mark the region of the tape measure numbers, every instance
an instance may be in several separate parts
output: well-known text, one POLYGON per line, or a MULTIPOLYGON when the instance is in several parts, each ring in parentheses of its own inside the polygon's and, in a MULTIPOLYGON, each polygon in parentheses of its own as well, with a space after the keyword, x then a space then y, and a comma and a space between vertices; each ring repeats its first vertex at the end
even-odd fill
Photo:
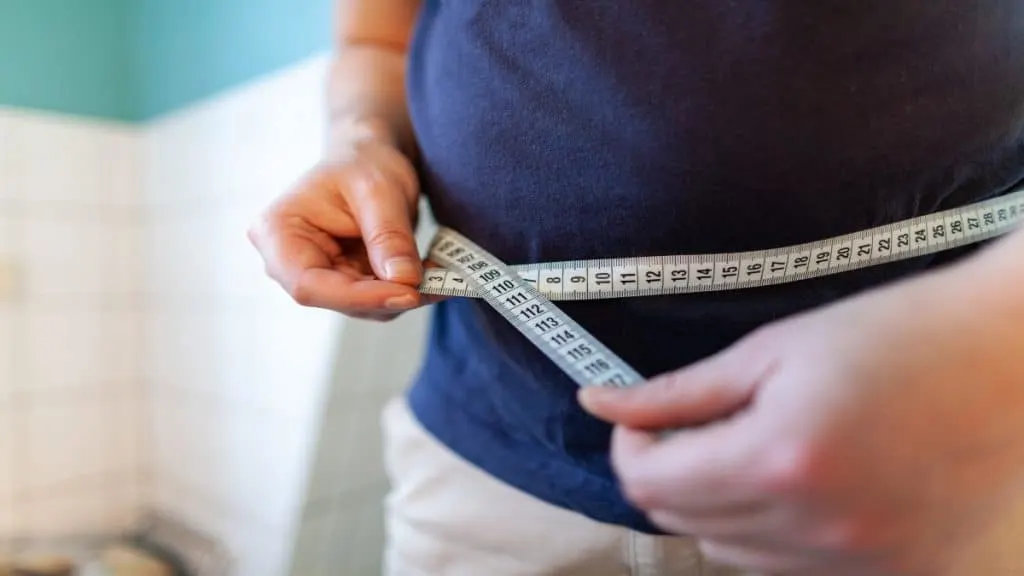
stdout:
MULTIPOLYGON (((592 335, 554 305, 531 284, 525 281, 501 261, 458 233, 448 229, 442 229, 435 239, 430 255, 432 260, 463 275, 449 278, 451 282, 467 286, 473 293, 483 298, 551 359, 579 385, 629 386, 641 382, 643 378, 592 335)), ((428 280, 434 270, 428 270, 428 280)))
POLYGON ((432 242, 430 258, 442 268, 428 268, 420 291, 425 294, 484 299, 580 385, 629 386, 643 381, 638 373, 551 302, 562 300, 587 300, 745 289, 793 282, 936 253, 1000 236, 1015 228, 1024 218, 1024 187, 994 199, 841 236, 793 246, 751 252, 696 255, 681 255, 557 262, 509 266, 454 230, 441 228, 432 242))

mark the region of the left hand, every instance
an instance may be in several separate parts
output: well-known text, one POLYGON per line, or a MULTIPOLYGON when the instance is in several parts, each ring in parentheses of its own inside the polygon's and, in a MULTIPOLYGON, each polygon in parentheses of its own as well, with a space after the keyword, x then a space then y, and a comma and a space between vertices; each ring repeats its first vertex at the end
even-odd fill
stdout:
POLYGON ((1023 350, 1022 315, 1011 314, 1006 304, 979 298, 971 278, 961 275, 931 276, 873 292, 771 325, 714 357, 631 390, 586 389, 580 400, 594 415, 617 424, 613 442, 613 462, 626 496, 656 523, 670 532, 696 535, 711 560, 769 574, 938 576, 999 517, 1024 487, 1024 370, 1017 356, 1023 350), (690 427, 660 440, 650 430, 690 427))

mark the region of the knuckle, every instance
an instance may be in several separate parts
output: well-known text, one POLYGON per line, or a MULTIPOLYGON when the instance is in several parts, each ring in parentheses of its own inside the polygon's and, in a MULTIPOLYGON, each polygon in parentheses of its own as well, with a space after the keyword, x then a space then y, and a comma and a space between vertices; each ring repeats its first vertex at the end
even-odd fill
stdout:
POLYGON ((809 443, 797 442, 774 446, 764 451, 759 463, 754 473, 754 478, 758 488, 767 493, 783 495, 798 494, 806 494, 818 487, 823 476, 823 465, 819 450, 809 443))
POLYGON ((369 231, 364 235, 364 240, 367 244, 377 246, 390 246, 407 243, 410 239, 408 233, 396 225, 383 225, 369 231))
POLYGON ((314 306, 316 299, 314 291, 310 287, 301 277, 293 283, 289 289, 289 293, 294 301, 298 304, 305 307, 310 307, 314 306))

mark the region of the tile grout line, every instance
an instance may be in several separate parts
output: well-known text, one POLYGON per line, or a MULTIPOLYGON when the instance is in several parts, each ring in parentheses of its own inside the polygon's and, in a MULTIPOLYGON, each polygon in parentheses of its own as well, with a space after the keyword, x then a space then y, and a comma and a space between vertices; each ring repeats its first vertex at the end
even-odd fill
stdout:
MULTIPOLYGON (((31 442, 27 411, 30 407, 19 393, 26 385, 28 368, 26 358, 27 327, 24 278, 16 279, 15 295, 11 311, 14 337, 10 345, 11 360, 9 368, 12 386, 8 389, 10 410, 12 414, 8 430, 14 440, 10 456, 12 460, 9 472, 13 495, 24 489, 26 470, 30 469, 29 462, 31 455, 29 448, 31 442)), ((11 204, 9 212, 12 220, 18 223, 17 232, 10 231, 9 242, 18 258, 22 258, 26 255, 24 232, 25 211, 20 201, 11 204)), ((11 524, 14 537, 26 536, 30 522, 26 505, 13 496, 11 524)))

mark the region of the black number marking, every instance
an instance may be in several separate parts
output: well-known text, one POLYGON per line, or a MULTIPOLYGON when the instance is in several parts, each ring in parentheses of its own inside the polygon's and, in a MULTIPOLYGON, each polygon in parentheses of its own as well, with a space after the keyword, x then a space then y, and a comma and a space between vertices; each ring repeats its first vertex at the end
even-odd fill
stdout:
POLYGON ((883 239, 880 239, 878 245, 878 252, 887 252, 891 250, 891 240, 887 238, 883 239))
POLYGON ((495 294, 500 296, 514 289, 515 285, 510 279, 506 279, 500 283, 492 288, 495 294))
POLYGON ((786 262, 782 261, 772 261, 770 267, 770 273, 776 273, 784 271, 786 268, 786 262))
POLYGON ((670 278, 672 282, 686 282, 688 278, 688 269, 677 269, 670 272, 670 278))
POLYGON ((482 284, 488 283, 501 277, 502 275, 501 271, 493 269, 482 273, 478 276, 479 280, 482 284))
POLYGON ((513 308, 521 305, 527 302, 530 299, 524 294, 520 292, 511 295, 506 298, 505 303, 509 306, 513 308))
POLYGON ((427 279, 428 282, 443 282, 444 278, 443 276, 435 275, 430 275, 427 279))
POLYGON ((558 276, 549 276, 544 280, 546 284, 559 284, 562 282, 562 278, 558 276))
POLYGON ((857 247, 858 252, 856 253, 861 257, 870 256, 871 252, 872 244, 862 244, 857 247))
POLYGON ((995 217, 993 212, 988 212, 983 215, 984 224, 987 226, 995 225, 995 217))
POLYGON ((709 280, 712 279, 713 272, 714 271, 710 268, 697 269, 697 281, 709 280))
POLYGON ((722 270, 722 278, 733 278, 738 277, 739 272, 739 268, 736 266, 725 266, 722 270))
POLYGON ((561 325, 557 318, 553 317, 548 317, 534 324, 534 327, 542 333, 546 333, 557 328, 561 325))
POLYGON ((831 258, 831 251, 825 251, 817 253, 815 257, 815 261, 816 265, 820 266, 829 262, 831 258))
POLYGON ((578 361, 594 353, 587 343, 580 343, 568 351, 567 354, 571 360, 578 361))
POLYGON ((600 385, 609 386, 624 386, 627 382, 622 374, 615 374, 615 375, 603 381, 600 385))
POLYGON ((927 230, 915 230, 914 233, 914 240, 915 244, 925 242, 927 241, 927 230))
POLYGON ((958 220, 951 223, 951 232, 954 234, 961 234, 963 231, 963 222, 958 220))
POLYGON ((477 272, 484 269, 490 265, 485 261, 479 261, 470 265, 469 264, 469 269, 474 272, 477 272))
POLYGON ((634 284, 636 283, 636 273, 623 273, 620 279, 621 283, 625 285, 634 284))
POLYGON ((898 247, 909 247, 910 243, 910 235, 906 233, 898 235, 898 247))
POLYGON ((797 269, 805 267, 809 264, 810 258, 807 256, 799 256, 794 261, 794 269, 797 269))
POLYGON ((572 276, 570 279, 570 283, 575 284, 585 284, 586 282, 586 277, 582 276, 572 276))
POLYGON ((547 311, 540 305, 535 303, 525 308, 518 313, 524 320, 530 320, 535 318, 541 315, 547 311))
POLYGON ((748 265, 746 269, 746 276, 752 276, 757 275, 761 273, 763 269, 762 263, 754 263, 748 265))
POLYGON ((560 346, 568 343, 578 338, 577 335, 568 328, 563 328, 561 332, 555 334, 549 337, 549 340, 556 345, 560 346))
POLYGON ((1008 220, 1008 215, 1006 209, 999 209, 997 213, 998 215, 998 220, 1002 222, 1004 222, 1008 220))
POLYGON ((596 272, 595 275, 595 283, 598 285, 606 285, 611 283, 611 274, 608 272, 596 272))
POLYGON ((933 226, 932 235, 933 239, 944 238, 946 234, 945 233, 945 226, 942 224, 933 226))
POLYGON ((968 229, 971 230, 980 228, 980 222, 978 218, 974 217, 969 217, 967 221, 968 221, 968 229))
POLYGON ((662 272, 659 270, 648 270, 645 274, 646 282, 649 284, 660 283, 662 279, 662 272))
POLYGON ((609 370, 613 367, 602 359, 598 359, 584 366, 584 370, 593 377, 609 370))
POLYGON ((851 255, 851 247, 842 247, 837 250, 837 260, 848 260, 851 255))

